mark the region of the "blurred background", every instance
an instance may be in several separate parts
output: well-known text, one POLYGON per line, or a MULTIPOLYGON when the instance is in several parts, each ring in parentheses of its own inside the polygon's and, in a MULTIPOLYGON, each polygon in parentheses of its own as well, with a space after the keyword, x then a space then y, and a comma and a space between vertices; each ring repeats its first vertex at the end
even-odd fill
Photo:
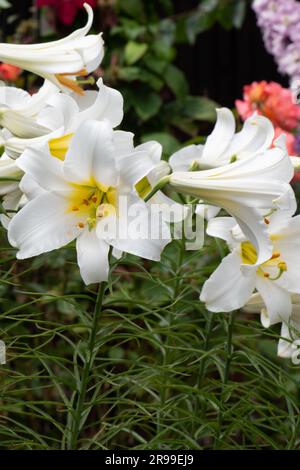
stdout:
MULTIPOLYGON (((287 87, 289 78, 279 74, 274 59, 265 49, 262 36, 249 0, 175 0, 90 0, 95 12, 94 31, 103 31, 106 44, 106 56, 98 75, 104 75, 106 82, 118 88, 125 97, 126 115, 123 127, 136 133, 142 140, 148 138, 148 134, 159 133, 158 139, 167 145, 167 150, 173 151, 177 140, 187 140, 207 131, 207 123, 215 120, 215 103, 233 108, 237 98, 242 98, 244 85, 260 80, 275 81, 287 87)), ((86 14, 82 10, 83 0, 38 0, 34 2, 27 0, 10 0, 11 8, 5 0, 6 8, 1 10, 1 41, 21 42, 44 41, 63 36, 84 23, 86 14)), ((26 77, 27 88, 32 86, 33 77, 26 77)))

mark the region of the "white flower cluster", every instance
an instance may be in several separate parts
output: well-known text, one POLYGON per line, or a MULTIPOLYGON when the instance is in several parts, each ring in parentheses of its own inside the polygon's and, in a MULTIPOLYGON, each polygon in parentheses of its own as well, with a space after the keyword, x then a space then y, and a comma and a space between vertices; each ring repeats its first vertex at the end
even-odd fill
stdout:
POLYGON ((227 108, 218 109, 215 128, 204 145, 190 145, 172 155, 168 163, 161 160, 162 148, 156 141, 134 147, 133 134, 115 129, 123 119, 123 99, 119 92, 104 85, 101 79, 97 83, 98 91, 83 91, 76 77, 85 75, 99 67, 104 53, 101 35, 88 35, 93 19, 92 9, 85 4, 88 15, 87 25, 64 39, 50 43, 31 45, 0 44, 0 60, 16 65, 44 77, 45 83, 33 97, 21 89, 0 86, 0 141, 3 151, 0 161, 0 194, 3 198, 2 224, 7 228, 9 242, 18 249, 17 258, 24 259, 57 249, 76 239, 77 257, 82 278, 86 284, 106 281, 109 269, 109 249, 116 258, 124 251, 151 260, 159 260, 165 245, 171 241, 170 221, 181 221, 187 212, 162 192, 165 185, 182 195, 191 195, 196 203, 196 213, 208 219, 207 234, 225 240, 231 252, 204 285, 200 298, 211 312, 226 312, 244 307, 252 311, 260 311, 263 325, 267 327, 280 321, 283 325, 278 351, 281 356, 292 356, 291 342, 296 338, 300 325, 298 308, 300 291, 300 216, 295 216, 296 202, 290 183, 295 171, 286 149, 284 137, 279 138, 273 146, 274 130, 270 120, 255 114, 245 122, 241 131, 236 132, 234 115, 227 108), (140 226, 148 222, 150 210, 154 205, 180 208, 175 218, 164 215, 160 218, 159 236, 142 236, 137 233, 116 234, 110 227, 134 221, 138 214, 140 226), (221 209, 227 216, 216 217, 221 209), (124 197, 128 208, 123 210, 124 197))

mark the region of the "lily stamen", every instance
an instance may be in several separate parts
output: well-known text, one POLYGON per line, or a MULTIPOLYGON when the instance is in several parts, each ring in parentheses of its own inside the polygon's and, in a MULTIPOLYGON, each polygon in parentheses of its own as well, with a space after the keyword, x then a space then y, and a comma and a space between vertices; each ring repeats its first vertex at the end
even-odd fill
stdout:
POLYGON ((88 73, 89 72, 85 69, 81 69, 80 71, 71 73, 55 74, 56 79, 63 85, 79 95, 84 95, 84 91, 81 87, 81 84, 75 79, 71 79, 66 77, 71 76, 77 77, 77 76, 81 77, 85 77, 88 73))

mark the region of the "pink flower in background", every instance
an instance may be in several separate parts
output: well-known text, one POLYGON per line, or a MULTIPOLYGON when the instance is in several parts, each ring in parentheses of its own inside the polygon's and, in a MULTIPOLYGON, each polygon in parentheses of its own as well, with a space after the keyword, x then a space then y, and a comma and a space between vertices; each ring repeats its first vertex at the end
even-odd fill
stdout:
POLYGON ((78 10, 82 8, 84 3, 88 3, 92 8, 95 8, 97 4, 97 0, 37 0, 37 7, 47 6, 51 6, 57 11, 57 15, 59 19, 63 24, 67 25, 71 25, 74 21, 78 10))
POLYGON ((19 76, 22 72, 22 70, 20 68, 13 65, 1 63, 0 66, 0 79, 2 80, 15 82, 19 76))
POLYGON ((250 85, 246 85, 244 88, 244 100, 236 100, 236 105, 238 112, 243 120, 247 119, 255 111, 269 118, 272 122, 275 128, 278 127, 285 131, 289 132, 294 130, 298 127, 300 120, 300 106, 294 103, 292 94, 290 90, 282 87, 281 85, 275 82, 270 82, 262 81, 260 82, 254 82, 250 85))

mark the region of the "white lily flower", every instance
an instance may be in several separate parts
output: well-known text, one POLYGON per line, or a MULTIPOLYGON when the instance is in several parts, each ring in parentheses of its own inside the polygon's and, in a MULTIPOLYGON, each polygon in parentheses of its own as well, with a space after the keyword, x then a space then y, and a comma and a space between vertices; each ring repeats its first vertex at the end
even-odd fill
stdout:
MULTIPOLYGON (((21 90, 13 89, 9 93, 4 86, 3 94, 7 95, 6 102, 9 102, 10 108, 2 112, 3 120, 7 128, 0 133, 0 143, 11 158, 18 158, 27 147, 37 147, 48 141, 54 155, 58 157, 64 156, 72 136, 81 123, 89 119, 106 120, 114 127, 118 126, 123 118, 123 97, 118 91, 104 85, 101 78, 97 81, 98 91, 88 90, 84 96, 68 95, 60 93, 54 93, 48 81, 37 94, 31 97, 25 92, 21 92, 23 99, 17 102, 21 90), (23 138, 16 137, 23 134, 23 138)), ((0 89, 0 104, 1 102, 1 87, 0 89)))
POLYGON ((174 171, 179 171, 204 170, 218 167, 259 154, 264 154, 266 150, 271 147, 275 134, 273 126, 270 120, 263 116, 260 116, 255 113, 245 121, 242 130, 235 134, 236 123, 233 113, 228 108, 221 108, 216 110, 217 114, 217 119, 215 127, 213 131, 207 139, 205 145, 190 145, 174 153, 170 158, 169 163, 174 171))
MULTIPOLYGON (((135 147, 135 153, 125 153, 122 157, 118 159, 118 167, 122 173, 123 181, 130 186, 135 188, 140 197, 144 198, 148 195, 158 182, 162 178, 170 173, 170 168, 169 164, 161 159, 162 153, 162 147, 157 141, 150 141, 135 147)), ((187 210, 183 205, 176 202, 161 191, 157 191, 147 203, 149 206, 154 204, 160 207, 164 220, 168 222, 179 222, 183 220, 187 214, 187 210)))
MULTIPOLYGON (((279 357, 288 358, 292 358, 297 350, 297 345, 293 344, 297 340, 299 347, 300 333, 300 294, 295 294, 291 294, 292 312, 288 322, 283 322, 281 328, 281 337, 278 342, 277 353, 279 357)), ((251 313, 260 313, 262 316, 265 306, 262 298, 259 293, 254 293, 250 298, 243 311, 251 313)))
POLYGON ((59 90, 50 81, 45 81, 44 84, 37 93, 31 95, 27 92, 19 88, 4 86, 0 86, 0 126, 7 129, 12 134, 17 137, 26 138, 32 138, 41 136, 50 132, 49 127, 46 127, 45 123, 42 124, 38 122, 40 112, 47 107, 47 100, 54 94, 59 93, 59 90))
POLYGON ((228 312, 242 307, 247 303, 255 288, 260 294, 266 307, 262 311, 261 320, 263 325, 267 327, 275 323, 288 321, 291 314, 291 292, 300 293, 300 216, 291 217, 288 213, 279 212, 265 219, 267 229, 273 246, 272 253, 268 260, 262 263, 258 262, 257 252, 254 246, 245 236, 232 218, 224 217, 213 219, 208 223, 207 233, 212 236, 220 238, 226 241, 231 251, 229 255, 225 257, 220 265, 205 283, 201 293, 200 300, 206 303, 208 310, 215 312, 223 311, 228 312))
MULTIPOLYGON (((270 148, 274 138, 274 129, 270 120, 255 113, 246 120, 241 131, 235 134, 236 123, 233 113, 227 108, 217 109, 217 121, 214 129, 204 145, 190 145, 174 153, 170 158, 169 163, 175 173, 171 178, 170 182, 175 186, 177 183, 179 191, 184 191, 206 201, 211 204, 199 204, 196 212, 207 220, 216 216, 221 207, 228 211, 240 224, 258 250, 260 257, 267 259, 270 248, 265 232, 262 220, 254 207, 262 207, 268 212, 268 203, 270 208, 274 206, 273 200, 281 194, 284 189, 282 185, 278 184, 278 196, 274 196, 275 185, 268 186, 258 182, 259 176, 253 176, 254 165, 249 162, 238 166, 235 162, 256 158, 257 163, 259 159, 266 160, 273 153, 270 148), (266 205, 266 193, 257 204, 255 193, 261 191, 266 192, 269 187, 269 201, 266 205), (184 177, 187 185, 178 184, 178 179, 184 177), (257 181, 256 187, 252 186, 252 177, 257 181), (239 176, 236 171, 239 167, 241 171, 239 176), (237 178, 241 178, 240 185, 237 178), (249 167, 249 175, 246 174, 249 167), (231 180, 231 169, 233 178, 231 180)), ((291 162, 284 158, 283 154, 287 152, 281 138, 276 141, 276 146, 282 150, 283 163, 281 168, 285 166, 286 170, 280 180, 286 182, 291 180, 293 173, 291 162)), ((275 177, 273 170, 271 172, 272 162, 261 163, 257 168, 257 174, 262 164, 265 176, 266 167, 270 166, 270 175, 265 177, 271 179, 275 177)), ((260 175, 261 180, 264 175, 260 175)))
POLYGON ((169 184, 174 187, 177 191, 189 194, 204 200, 216 206, 224 208, 230 215, 234 217, 247 237, 256 248, 258 255, 258 262, 262 263, 270 257, 272 250, 263 216, 259 210, 267 212, 273 209, 291 210, 294 214, 296 207, 296 203, 294 194, 288 182, 292 179, 294 172, 289 156, 283 149, 280 141, 280 146, 267 150, 263 154, 256 153, 233 163, 208 170, 185 172, 175 172, 169 176, 169 184))
POLYGON ((48 147, 41 149, 27 149, 16 162, 25 173, 25 178, 22 182, 24 192, 29 196, 29 202, 14 216, 9 225, 8 234, 10 243, 19 249, 17 257, 21 259, 30 257, 59 248, 76 239, 77 254, 81 275, 86 284, 106 280, 109 268, 108 261, 109 245, 119 251, 123 251, 152 260, 158 260, 164 247, 170 240, 170 231, 167 224, 163 224, 163 238, 153 240, 133 228, 133 236, 125 232, 115 232, 115 225, 122 226, 134 222, 137 216, 134 212, 138 210, 138 218, 141 226, 148 224, 149 214, 148 207, 132 188, 128 187, 124 175, 118 165, 118 160, 125 154, 135 153, 135 158, 131 158, 131 165, 136 166, 138 162, 140 151, 135 151, 132 142, 133 134, 113 130, 108 122, 88 121, 82 124, 72 139, 64 160, 52 157, 48 147), (123 211, 123 195, 128 205, 128 211, 123 211))
POLYGON ((78 76, 84 76, 95 70, 101 62, 104 54, 104 48, 101 34, 95 35, 87 35, 93 23, 93 9, 87 4, 83 4, 88 14, 88 20, 86 26, 59 40, 47 43, 24 45, 20 45, 0 43, 0 60, 36 74, 44 78, 49 80, 62 90, 71 90, 79 94, 83 94, 83 91, 79 84, 74 78, 78 76))

